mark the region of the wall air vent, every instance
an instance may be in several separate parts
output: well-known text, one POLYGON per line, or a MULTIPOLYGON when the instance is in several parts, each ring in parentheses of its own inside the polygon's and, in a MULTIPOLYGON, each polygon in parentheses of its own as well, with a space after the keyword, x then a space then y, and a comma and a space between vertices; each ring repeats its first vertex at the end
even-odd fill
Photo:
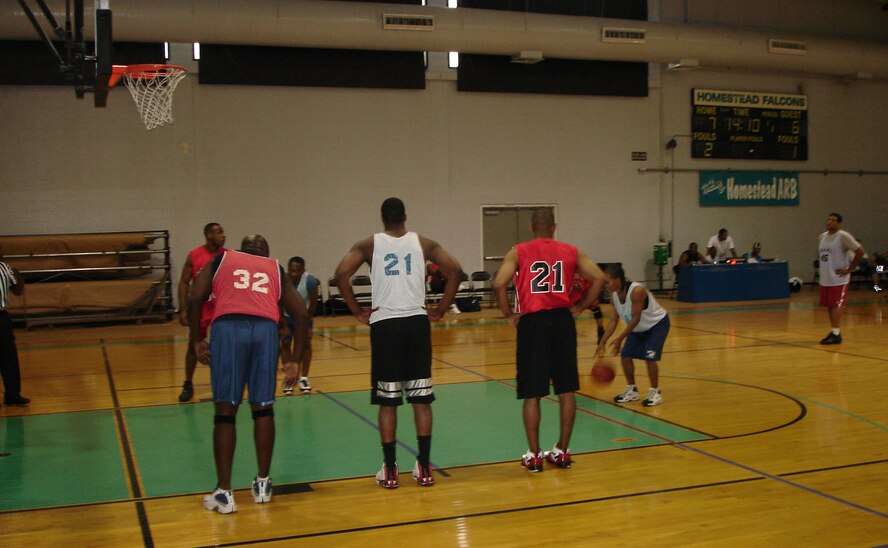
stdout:
POLYGON ((646 33, 645 29, 637 28, 602 27, 602 42, 617 43, 645 43, 646 39, 646 33))
POLYGON ((419 30, 430 31, 434 30, 434 16, 409 14, 383 14, 383 28, 390 30, 419 30))
POLYGON ((769 39, 768 44, 768 51, 771 53, 793 55, 806 55, 806 42, 780 39, 769 39))

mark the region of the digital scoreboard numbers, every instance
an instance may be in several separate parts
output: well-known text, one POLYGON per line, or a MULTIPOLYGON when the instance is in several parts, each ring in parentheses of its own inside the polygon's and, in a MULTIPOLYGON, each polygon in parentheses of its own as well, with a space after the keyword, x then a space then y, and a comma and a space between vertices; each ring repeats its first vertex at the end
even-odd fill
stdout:
POLYGON ((800 161, 807 160, 808 147, 807 95, 699 89, 692 89, 692 126, 692 158, 793 160, 800 161))

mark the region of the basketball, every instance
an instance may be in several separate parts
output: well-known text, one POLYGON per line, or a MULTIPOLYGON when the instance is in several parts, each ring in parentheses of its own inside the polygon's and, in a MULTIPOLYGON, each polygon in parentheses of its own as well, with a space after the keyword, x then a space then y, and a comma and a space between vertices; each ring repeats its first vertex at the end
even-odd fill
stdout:
POLYGON ((612 383, 615 377, 615 372, 613 367, 606 362, 599 360, 593 366, 591 372, 591 376, 594 382, 601 385, 608 385, 612 383))

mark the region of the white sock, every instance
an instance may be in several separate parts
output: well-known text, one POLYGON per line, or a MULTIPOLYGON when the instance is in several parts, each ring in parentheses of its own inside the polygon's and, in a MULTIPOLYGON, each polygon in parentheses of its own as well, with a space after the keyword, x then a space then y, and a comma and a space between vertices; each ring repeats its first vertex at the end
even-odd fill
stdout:
POLYGON ((841 335, 840 334, 840 329, 838 328, 833 328, 831 331, 831 333, 837 336, 841 335))
POLYGON ((267 482, 269 481, 269 477, 263 477, 265 478, 259 477, 257 475, 257 481, 262 482, 267 482))

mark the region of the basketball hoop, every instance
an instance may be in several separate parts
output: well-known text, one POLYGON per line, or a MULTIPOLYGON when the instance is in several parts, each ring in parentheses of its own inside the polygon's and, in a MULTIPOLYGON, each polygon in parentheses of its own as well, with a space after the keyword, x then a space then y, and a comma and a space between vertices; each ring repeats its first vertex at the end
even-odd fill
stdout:
POLYGON ((155 64, 142 64, 138 65, 113 65, 112 74, 109 80, 109 87, 113 87, 122 78, 134 101, 147 131, 173 122, 172 109, 172 101, 174 92, 178 84, 186 75, 186 70, 180 66, 155 64))

